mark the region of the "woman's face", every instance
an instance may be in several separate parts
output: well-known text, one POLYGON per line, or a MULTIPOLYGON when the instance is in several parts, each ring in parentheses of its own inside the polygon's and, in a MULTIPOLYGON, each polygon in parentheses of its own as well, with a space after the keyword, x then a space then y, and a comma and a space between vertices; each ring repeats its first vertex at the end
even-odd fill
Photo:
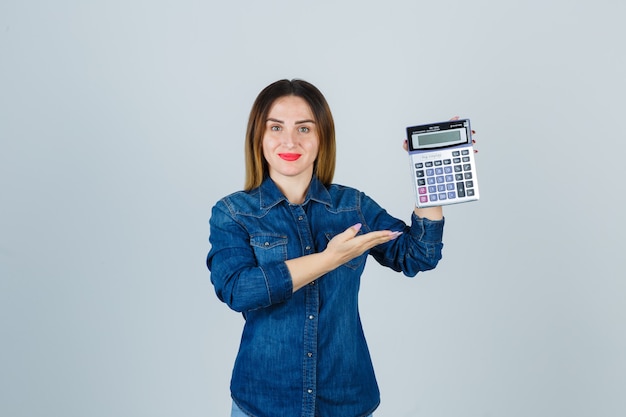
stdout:
POLYGON ((313 171, 314 163, 318 155, 319 141, 316 124, 308 103, 300 97, 294 96, 284 96, 275 101, 269 111, 262 143, 263 153, 268 164, 270 177, 276 181, 283 179, 302 179, 310 181, 313 171))

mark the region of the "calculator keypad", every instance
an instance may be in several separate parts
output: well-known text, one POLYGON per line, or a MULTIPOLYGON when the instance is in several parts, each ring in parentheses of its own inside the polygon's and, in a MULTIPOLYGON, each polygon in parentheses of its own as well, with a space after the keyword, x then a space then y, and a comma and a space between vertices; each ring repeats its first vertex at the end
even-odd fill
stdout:
POLYGON ((415 173, 418 187, 417 188, 419 202, 423 204, 434 202, 450 203, 453 200, 461 199, 467 197, 473 197, 475 193, 474 181, 472 167, 472 161, 470 157, 470 150, 466 149, 452 151, 449 156, 438 159, 415 163, 415 173))

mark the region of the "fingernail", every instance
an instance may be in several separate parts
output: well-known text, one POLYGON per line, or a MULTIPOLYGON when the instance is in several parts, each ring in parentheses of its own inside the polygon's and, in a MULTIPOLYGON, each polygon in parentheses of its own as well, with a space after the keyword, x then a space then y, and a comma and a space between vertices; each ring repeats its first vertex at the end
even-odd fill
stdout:
POLYGON ((354 225, 353 228, 357 231, 359 231, 361 229, 362 225, 361 223, 358 223, 354 225))

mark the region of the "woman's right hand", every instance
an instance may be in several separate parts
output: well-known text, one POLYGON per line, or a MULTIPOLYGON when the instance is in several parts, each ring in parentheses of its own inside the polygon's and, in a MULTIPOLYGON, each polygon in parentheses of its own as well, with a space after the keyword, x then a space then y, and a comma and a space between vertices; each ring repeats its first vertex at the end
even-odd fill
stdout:
POLYGON ((355 258, 377 245, 390 241, 398 237, 403 232, 381 231, 375 231, 356 236, 361 228, 361 224, 356 224, 336 236, 330 240, 327 247, 324 251, 288 260, 285 263, 291 275, 294 292, 323 275, 333 270, 355 258))
POLYGON ((331 263, 335 268, 361 255, 368 250, 380 244, 385 243, 397 238, 403 232, 399 231, 394 232, 389 230, 369 232, 361 235, 357 235, 362 225, 358 223, 332 238, 327 247, 323 252, 324 255, 329 257, 331 263))

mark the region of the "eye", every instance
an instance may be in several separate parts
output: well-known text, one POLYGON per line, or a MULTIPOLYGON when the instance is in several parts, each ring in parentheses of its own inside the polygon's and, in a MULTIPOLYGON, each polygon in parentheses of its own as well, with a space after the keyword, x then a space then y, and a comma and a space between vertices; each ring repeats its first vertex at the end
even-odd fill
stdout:
POLYGON ((305 126, 300 126, 302 127, 299 127, 298 131, 301 133, 308 133, 310 130, 310 128, 305 126))
POLYGON ((273 131, 278 131, 282 130, 281 127, 281 126, 276 125, 272 125, 271 127, 270 125, 270 130, 273 131))

